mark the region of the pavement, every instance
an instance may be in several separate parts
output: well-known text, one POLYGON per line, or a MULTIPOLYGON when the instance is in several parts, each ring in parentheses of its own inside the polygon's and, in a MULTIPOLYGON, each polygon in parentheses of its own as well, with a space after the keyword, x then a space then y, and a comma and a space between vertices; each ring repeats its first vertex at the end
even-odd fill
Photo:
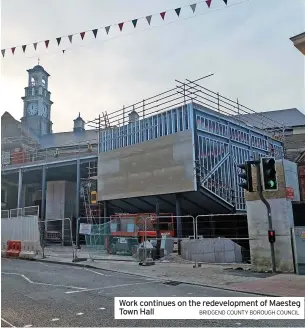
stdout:
POLYGON ((1 326, 6 327, 126 327, 134 326, 139 327, 262 327, 305 327, 305 320, 158 320, 114 320, 114 297, 141 297, 148 296, 157 298, 166 297, 247 297, 255 296, 236 291, 231 291, 182 283, 175 285, 167 285, 163 279, 155 278, 141 277, 125 273, 67 265, 55 264, 47 261, 41 262, 2 258, 1 291, 1 326))
POLYGON ((238 263, 234 264, 201 264, 201 267, 193 267, 194 263, 185 260, 173 253, 159 261, 153 266, 145 267, 140 267, 138 262, 130 257, 114 255, 109 255, 102 252, 92 254, 84 247, 77 251, 77 256, 86 260, 81 262, 72 263, 72 247, 53 247, 46 249, 46 258, 37 260, 48 262, 90 267, 96 269, 123 273, 155 279, 169 280, 192 284, 229 290, 239 291, 268 296, 305 297, 305 276, 300 276, 293 274, 272 274, 267 272, 257 273, 251 271, 251 265, 238 263), (90 256, 94 261, 90 260, 90 256))

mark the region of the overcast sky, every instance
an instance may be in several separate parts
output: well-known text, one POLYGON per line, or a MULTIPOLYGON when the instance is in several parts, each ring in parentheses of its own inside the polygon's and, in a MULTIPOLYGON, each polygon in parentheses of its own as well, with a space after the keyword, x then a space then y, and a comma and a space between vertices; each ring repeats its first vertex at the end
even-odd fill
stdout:
MULTIPOLYGON (((81 41, 80 36, 74 37, 72 47, 66 37, 58 48, 56 42, 57 37, 110 25, 194 3, 195 0, 56 0, 49 1, 33 0, 2 0, 1 17, 1 49, 49 39, 51 44, 46 52, 44 45, 39 45, 36 54, 31 46, 24 55, 18 47, 13 57, 9 51, 1 63, 1 114, 7 110, 18 120, 23 114, 22 98, 27 82, 27 70, 37 64, 38 55, 41 64, 50 75, 49 88, 53 102, 51 117, 54 132, 72 130, 74 120, 80 111, 85 120, 93 119, 104 111, 112 111, 176 86, 175 79, 195 79, 214 72, 214 76, 204 81, 204 86, 233 99, 239 98, 241 103, 257 111, 273 110, 295 107, 304 111, 304 57, 293 45, 289 38, 304 31, 304 0, 249 0, 238 5, 225 8, 223 0, 213 0, 209 10, 204 2, 198 6, 194 18, 184 19, 192 14, 191 8, 182 8, 181 17, 177 21, 175 11, 166 14, 164 23, 159 16, 153 16, 151 28, 141 32, 148 25, 145 20, 139 21, 136 29, 128 22, 121 33, 117 27, 111 27, 107 42, 104 30, 99 30, 97 39, 90 33, 81 41), (61 49, 68 49, 63 56, 61 49), (174 24, 166 24, 175 20, 174 24)), ((228 0, 228 4, 238 3, 242 0, 228 0)))

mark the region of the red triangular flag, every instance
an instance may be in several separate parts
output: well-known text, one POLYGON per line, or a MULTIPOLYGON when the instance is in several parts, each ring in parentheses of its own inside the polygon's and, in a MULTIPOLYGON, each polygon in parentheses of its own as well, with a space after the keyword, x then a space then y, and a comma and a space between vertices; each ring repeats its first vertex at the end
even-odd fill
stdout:
POLYGON ((212 0, 206 0, 207 6, 210 8, 212 0))
POLYGON ((61 41, 61 37, 59 37, 57 38, 56 39, 59 47, 61 41))
POLYGON ((124 24, 124 22, 120 23, 118 25, 120 29, 121 32, 124 24))
POLYGON ((2 49, 1 51, 2 53, 3 58, 5 55, 5 49, 2 49))
POLYGON ((82 41, 83 40, 86 32, 81 32, 80 34, 81 36, 82 41))
POLYGON ((16 47, 14 47, 12 48, 11 49, 13 56, 16 48, 16 47))
POLYGON ((35 43, 33 43, 34 48, 36 51, 37 47, 37 42, 35 43))
POLYGON ((46 40, 45 43, 47 49, 49 45, 49 40, 46 40))
POLYGON ((166 12, 161 12, 160 15, 162 18, 164 20, 166 12))
POLYGON ((23 52, 25 52, 27 46, 25 45, 22 46, 23 52))

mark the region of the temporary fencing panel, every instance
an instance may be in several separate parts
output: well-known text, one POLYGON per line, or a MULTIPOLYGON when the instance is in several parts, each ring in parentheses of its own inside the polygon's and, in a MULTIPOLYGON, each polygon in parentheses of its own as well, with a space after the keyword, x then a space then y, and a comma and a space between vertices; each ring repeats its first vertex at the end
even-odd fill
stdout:
POLYGON ((38 221, 38 216, 27 216, 25 217, 19 217, 4 219, 1 220, 1 234, 2 242, 8 243, 6 241, 13 240, 28 241, 39 242, 40 238, 39 228, 38 221))
POLYGON ((10 214, 9 216, 9 210, 1 210, 1 218, 9 218, 10 214))
POLYGON ((193 261, 197 264, 196 262, 219 263, 245 262, 250 260, 249 239, 247 221, 247 216, 244 214, 213 214, 211 215, 198 215, 195 219, 195 233, 196 239, 184 242, 182 246, 182 255, 185 259, 193 261))
POLYGON ((67 258, 72 260, 74 257, 74 250, 75 246, 73 242, 72 227, 72 222, 70 218, 61 218, 59 219, 55 219, 43 221, 39 221, 40 241, 42 248, 43 257, 60 257, 67 258), (68 247, 62 247, 66 245, 68 247))
MULTIPOLYGON (((143 260, 143 255, 149 254, 154 258, 156 253, 157 235, 157 216, 154 214, 145 213, 143 214, 119 214, 104 218, 78 218, 79 236, 85 236, 86 249, 91 259, 112 259, 110 260, 121 259, 123 255, 125 260, 143 260)), ((178 218, 172 215, 160 215, 159 218, 161 256, 167 255, 173 252, 178 218)), ((188 239, 189 235, 194 236, 195 230, 195 219, 191 216, 179 216, 181 225, 187 225, 188 229, 183 230, 188 231, 187 237, 184 235, 180 236, 188 239)))

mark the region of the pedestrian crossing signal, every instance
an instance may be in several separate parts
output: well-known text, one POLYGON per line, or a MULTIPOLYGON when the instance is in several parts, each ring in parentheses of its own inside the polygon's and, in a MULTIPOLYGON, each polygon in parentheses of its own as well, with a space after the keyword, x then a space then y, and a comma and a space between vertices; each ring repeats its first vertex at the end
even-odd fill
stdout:
POLYGON ((268 230, 268 238, 270 243, 274 243, 275 241, 275 231, 273 230, 268 230))

